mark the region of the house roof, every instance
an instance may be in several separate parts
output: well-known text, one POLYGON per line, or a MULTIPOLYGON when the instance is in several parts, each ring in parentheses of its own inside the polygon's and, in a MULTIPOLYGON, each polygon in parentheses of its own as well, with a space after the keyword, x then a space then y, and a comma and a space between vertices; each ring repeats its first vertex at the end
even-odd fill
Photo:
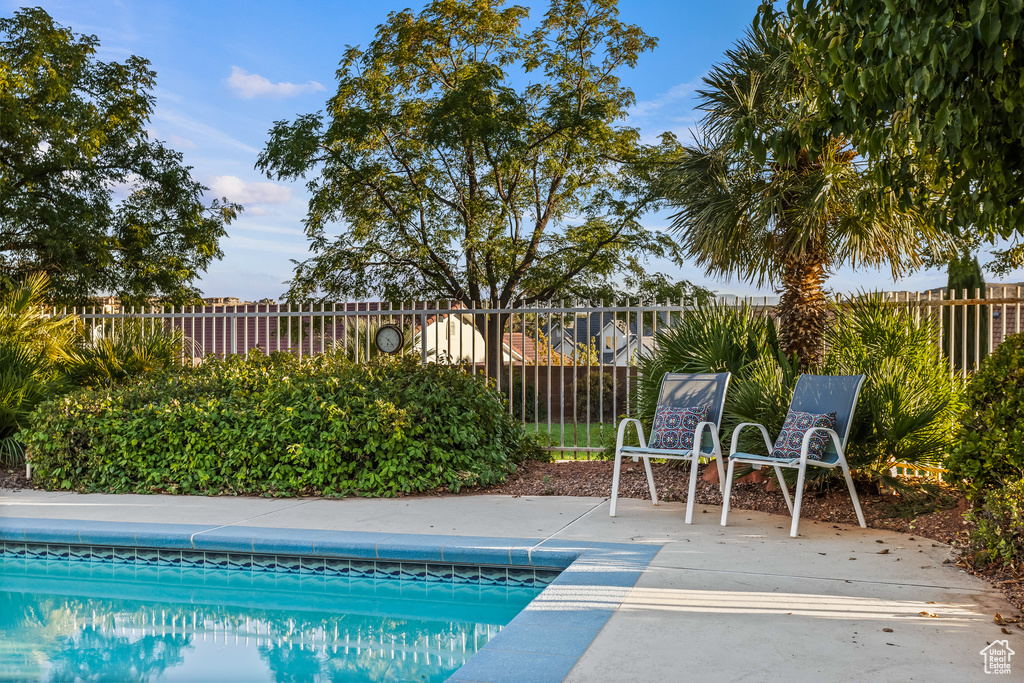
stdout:
MULTIPOLYGON (((600 339, 606 326, 616 322, 616 316, 613 312, 604 311, 590 313, 587 320, 576 319, 572 324, 567 324, 564 329, 563 338, 568 338, 573 341, 581 342, 591 340, 600 339)), ((635 316, 630 316, 630 320, 627 335, 637 335, 635 316)), ((618 320, 620 324, 626 321, 618 320)), ((545 328, 545 334, 549 330, 545 328)))

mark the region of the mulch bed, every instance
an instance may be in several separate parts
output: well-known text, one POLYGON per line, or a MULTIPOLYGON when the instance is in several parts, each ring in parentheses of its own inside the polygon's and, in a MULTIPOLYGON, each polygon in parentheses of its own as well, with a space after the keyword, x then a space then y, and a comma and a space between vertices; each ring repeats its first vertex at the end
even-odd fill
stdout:
POLYGON ((5 467, 0 467, 0 490, 12 490, 29 489, 34 488, 31 481, 25 476, 25 468, 21 467, 12 469, 5 467))
MULTIPOLYGON (((612 461, 563 461, 547 463, 531 461, 520 467, 516 474, 498 486, 467 488, 457 495, 499 494, 517 496, 573 496, 606 497, 610 491, 613 469, 612 461)), ((891 516, 902 500, 894 495, 881 495, 858 492, 868 527, 903 532, 953 545, 954 549, 964 547, 969 531, 963 519, 967 501, 961 499, 957 507, 909 517, 891 516)), ((847 525, 857 524, 856 516, 845 488, 820 491, 808 489, 803 497, 801 518, 847 525)), ((759 511, 789 516, 781 491, 768 491, 763 473, 758 472, 733 484, 731 508, 759 511)), ((963 558, 955 560, 958 566, 1001 590, 1018 609, 1024 610, 1024 579, 999 570, 974 568, 963 558)), ((653 469, 659 500, 681 502, 686 500, 689 478, 689 469, 655 465, 653 469)), ((649 499, 646 476, 642 464, 625 461, 620 476, 620 497, 649 499)), ((700 477, 697 483, 696 505, 721 506, 722 497, 717 484, 700 477)), ((0 469, 0 490, 35 488, 25 476, 24 468, 0 469)), ((445 489, 438 489, 429 495, 454 495, 445 489)))

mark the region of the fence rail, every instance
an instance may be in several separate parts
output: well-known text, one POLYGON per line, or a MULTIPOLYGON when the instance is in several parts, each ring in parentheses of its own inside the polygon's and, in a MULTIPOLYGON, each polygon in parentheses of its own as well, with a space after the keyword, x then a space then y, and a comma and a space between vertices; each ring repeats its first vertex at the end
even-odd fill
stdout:
MULTIPOLYGON (((205 306, 124 308, 110 306, 52 312, 80 316, 91 339, 99 339, 131 324, 182 331, 185 344, 182 352, 196 362, 209 355, 225 357, 235 354, 285 352, 305 356, 332 351, 343 352, 359 362, 377 354, 373 334, 386 323, 403 329, 406 353, 416 353, 422 362, 454 363, 493 382, 508 398, 510 411, 549 450, 577 457, 590 457, 613 444, 616 419, 636 413, 637 359, 656 350, 659 332, 693 310, 686 302, 654 304, 631 302, 617 307, 565 301, 511 308, 458 306, 449 301, 397 303, 355 302, 298 305, 274 302, 211 304, 205 306), (500 349, 487 355, 487 347, 500 349)), ((966 376, 1010 334, 1021 332, 1022 288, 992 287, 983 292, 891 292, 883 294, 884 301, 907 308, 917 322, 932 321, 937 349, 948 359, 950 372, 966 376)), ((765 315, 774 315, 775 299, 720 297, 719 305, 750 308, 765 315)), ((856 305, 856 297, 838 299, 839 306, 856 305)))

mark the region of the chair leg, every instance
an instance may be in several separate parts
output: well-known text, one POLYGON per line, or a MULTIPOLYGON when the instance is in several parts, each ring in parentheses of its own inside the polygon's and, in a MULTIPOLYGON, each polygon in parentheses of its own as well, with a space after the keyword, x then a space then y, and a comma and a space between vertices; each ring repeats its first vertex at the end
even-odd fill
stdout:
POLYGON ((723 508, 721 522, 721 526, 727 526, 727 518, 728 512, 735 464, 732 458, 730 458, 727 470, 725 489, 723 496, 723 508))
POLYGON ((860 527, 866 528, 866 522, 859 501, 848 465, 844 458, 841 458, 841 465, 856 513, 860 527))
POLYGON ((692 458, 690 472, 690 478, 688 488, 687 505, 686 509, 685 524, 691 524, 692 520, 693 510, 695 502, 696 486, 696 482, 698 474, 698 468, 699 456, 695 454, 692 458))
POLYGON ((622 452, 616 451, 613 473, 613 477, 610 504, 610 516, 614 517, 616 513, 616 507, 619 485, 621 466, 622 452))
POLYGON ((792 512, 793 516, 790 536, 794 538, 798 536, 798 527, 806 469, 806 462, 802 462, 799 468, 795 494, 794 508, 792 512))
POLYGON ((715 454, 715 464, 716 462, 719 478, 719 486, 720 490, 724 495, 725 487, 725 473, 722 461, 722 454, 720 451, 715 454))
POLYGON ((786 484, 784 478, 782 468, 781 466, 776 466, 774 467, 779 485, 790 513, 793 514, 793 504, 786 484))
POLYGON ((653 505, 658 506, 658 502, 652 470, 649 457, 643 457, 643 460, 646 472, 653 505))

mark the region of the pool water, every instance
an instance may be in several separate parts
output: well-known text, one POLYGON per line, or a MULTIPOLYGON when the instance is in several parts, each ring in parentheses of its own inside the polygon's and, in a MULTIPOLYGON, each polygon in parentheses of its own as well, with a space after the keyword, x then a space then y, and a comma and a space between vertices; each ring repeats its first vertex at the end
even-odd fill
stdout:
POLYGON ((440 583, 411 580, 337 577, 319 575, 265 574, 245 571, 175 567, 142 567, 49 560, 7 558, 0 569, 0 680, 312 681, 444 681, 541 592, 542 587, 440 583))

